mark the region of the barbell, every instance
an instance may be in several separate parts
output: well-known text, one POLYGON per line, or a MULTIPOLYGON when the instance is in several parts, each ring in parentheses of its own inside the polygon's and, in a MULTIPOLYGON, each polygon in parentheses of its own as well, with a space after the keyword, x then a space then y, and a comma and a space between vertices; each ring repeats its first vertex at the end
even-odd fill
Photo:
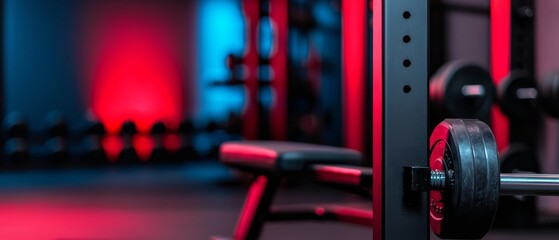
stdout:
POLYGON ((491 228, 497 209, 500 195, 546 195, 559 196, 559 175, 514 173, 500 174, 499 159, 495 138, 489 126, 479 120, 457 119, 447 119, 436 126, 430 137, 429 176, 426 182, 427 187, 417 189, 430 190, 429 204, 431 228, 436 235, 442 238, 456 238, 475 239, 482 238, 491 228))

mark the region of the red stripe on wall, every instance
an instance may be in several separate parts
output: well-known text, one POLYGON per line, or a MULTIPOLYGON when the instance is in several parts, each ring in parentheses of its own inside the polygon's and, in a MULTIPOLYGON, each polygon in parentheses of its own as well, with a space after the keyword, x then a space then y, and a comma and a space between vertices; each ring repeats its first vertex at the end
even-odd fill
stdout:
POLYGON ((344 136, 345 140, 345 146, 352 149, 363 152, 364 144, 364 110, 365 92, 366 88, 365 79, 366 74, 365 70, 366 46, 367 0, 351 1, 342 1, 342 25, 343 85, 344 136))
POLYGON ((279 140, 285 140, 287 136, 287 69, 288 37, 288 1, 282 0, 270 0, 270 16, 274 25, 275 38, 274 39, 274 47, 270 61, 270 66, 274 72, 272 81, 274 89, 274 101, 271 110, 271 129, 272 139, 279 140))
POLYGON ((373 125, 373 142, 372 150, 373 156, 373 186, 372 190, 373 196, 378 196, 373 199, 373 211, 374 215, 373 224, 373 239, 383 239, 383 231, 382 224, 384 216, 382 196, 384 195, 383 188, 383 146, 383 53, 383 4, 383 0, 372 0, 373 22, 373 80, 373 107, 372 111, 373 125))
POLYGON ((260 9, 259 0, 243 0, 243 8, 246 19, 247 31, 247 43, 245 51, 244 62, 246 70, 246 95, 245 108, 243 122, 243 135, 246 139, 253 140, 258 138, 258 126, 259 122, 258 115, 258 83, 259 79, 258 75, 259 57, 257 48, 258 34, 258 24, 260 16, 260 9))
MULTIPOLYGON (((510 0, 491 0, 491 25, 491 69, 495 84, 498 85, 502 79, 508 75, 510 71, 510 54, 511 44, 510 40, 511 32, 511 21, 511 4, 510 0)), ((508 145, 509 131, 509 121, 496 105, 492 110, 493 116, 493 121, 492 126, 499 150, 503 150, 508 145)))

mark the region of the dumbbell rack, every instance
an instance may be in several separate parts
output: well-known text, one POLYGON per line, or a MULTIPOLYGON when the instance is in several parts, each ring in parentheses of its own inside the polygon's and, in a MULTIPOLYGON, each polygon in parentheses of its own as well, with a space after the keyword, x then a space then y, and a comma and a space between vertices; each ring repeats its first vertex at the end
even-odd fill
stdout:
MULTIPOLYGON (((510 74, 516 71, 522 71, 534 87, 535 85, 534 44, 534 0, 491 0, 491 65, 493 77, 497 86, 510 74)), ((493 127, 500 151, 510 153, 520 146, 526 146, 525 153, 531 157, 516 167, 524 171, 537 171, 539 162, 536 154, 538 133, 542 122, 542 115, 538 113, 520 117, 511 116, 507 119, 496 107, 493 111, 493 127)), ((500 211, 495 222, 504 226, 529 226, 535 223, 537 214, 535 197, 527 197, 521 201, 512 197, 501 198, 501 205, 511 210, 500 211)), ((512 168, 509 158, 501 158, 501 164, 512 168)), ((511 154, 503 154, 508 156, 511 154)))
POLYGON ((429 214, 427 193, 405 194, 402 190, 403 184, 403 169, 407 166, 428 166, 428 68, 428 39, 429 33, 428 26, 429 20, 428 15, 429 1, 409 1, 373 0, 371 5, 373 9, 373 148, 373 210, 374 214, 373 227, 373 239, 429 239, 429 214), (407 43, 403 41, 404 36, 408 36, 412 39, 407 43))
MULTIPOLYGON (((520 9, 524 7, 531 8, 532 14, 534 4, 533 0, 492 0, 491 3, 491 67, 494 80, 497 86, 512 70, 524 70, 529 76, 533 78, 535 74, 534 61, 534 23, 533 16, 525 16, 520 9)), ((520 142, 528 144, 535 148, 537 127, 537 119, 513 119, 509 122, 506 118, 496 107, 493 112, 494 123, 493 127, 498 143, 499 149, 502 150, 506 147, 508 143, 520 142)))
POLYGON ((286 140, 287 136, 287 112, 288 56, 288 2, 277 0, 243 0, 242 5, 243 13, 246 18, 246 29, 247 41, 244 53, 240 60, 245 68, 246 76, 246 80, 240 80, 246 88, 246 101, 243 115, 243 135, 245 139, 271 138, 278 140, 286 140), (269 85, 273 88, 275 97, 270 110, 269 117, 265 117, 264 113, 259 107, 260 86, 262 83, 263 74, 261 70, 264 65, 269 66, 273 73, 273 79, 269 85), (274 34, 274 46, 272 51, 269 56, 263 57, 259 51, 259 40, 261 20, 268 17, 273 25, 274 34), (272 129, 268 126, 274 126, 272 129))
POLYGON ((271 133, 271 138, 277 140, 287 140, 287 89, 288 79, 287 80, 288 65, 288 1, 280 0, 269 0, 269 17, 275 24, 275 49, 270 58, 270 66, 274 71, 273 83, 275 96, 272 109, 270 113, 270 126, 274 126, 270 129, 271 133))
POLYGON ((246 106, 243 118, 243 136, 247 139, 257 139, 258 135, 258 127, 259 122, 258 115, 258 90, 259 79, 258 75, 259 59, 257 40, 258 40, 258 24, 260 17, 260 0, 255 1, 253 0, 244 0, 242 3, 244 13, 247 20, 247 37, 248 43, 245 52, 244 63, 246 67, 246 88, 247 86, 246 106))

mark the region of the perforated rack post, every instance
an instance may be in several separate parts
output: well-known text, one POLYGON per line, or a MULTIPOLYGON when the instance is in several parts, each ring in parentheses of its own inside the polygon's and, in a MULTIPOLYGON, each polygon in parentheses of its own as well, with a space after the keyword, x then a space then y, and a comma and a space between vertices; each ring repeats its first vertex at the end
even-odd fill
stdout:
POLYGON ((428 16, 429 0, 372 0, 373 22, 373 175, 373 204, 374 222, 373 229, 374 239, 429 239, 428 204, 427 193, 406 194, 403 190, 404 180, 404 166, 428 166, 428 16))

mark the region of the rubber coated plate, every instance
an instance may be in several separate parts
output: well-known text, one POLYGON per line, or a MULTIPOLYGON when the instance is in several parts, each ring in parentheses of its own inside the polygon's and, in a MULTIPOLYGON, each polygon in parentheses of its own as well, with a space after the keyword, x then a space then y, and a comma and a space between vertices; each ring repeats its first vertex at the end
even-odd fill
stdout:
POLYGON ((516 71, 510 73, 507 77, 500 82, 498 89, 499 105, 502 112, 506 115, 513 118, 520 118, 537 114, 538 112, 536 99, 522 99, 518 97, 518 89, 523 88, 527 89, 529 88, 536 89, 536 85, 535 80, 528 77, 528 75, 521 71, 516 71))
POLYGON ((495 140, 490 128, 483 122, 476 120, 447 119, 438 125, 433 132, 430 139, 430 164, 431 170, 437 170, 447 172, 446 189, 442 191, 430 191, 430 208, 431 228, 436 235, 442 238, 480 239, 490 230, 498 205, 500 180, 498 156, 495 140))
POLYGON ((554 73, 545 78, 542 83, 541 94, 540 102, 542 107, 547 114, 556 118, 559 118, 559 73, 554 73))
MULTIPOLYGON (((530 227, 536 225, 537 215, 536 198, 533 196, 500 196, 499 207, 495 221, 494 226, 503 227, 530 227)), ((539 169, 537 157, 534 151, 529 147, 523 144, 517 143, 518 144, 509 145, 500 156, 500 168, 502 173, 540 173, 539 169)))
POLYGON ((446 64, 440 68, 430 81, 430 102, 436 111, 443 116, 453 118, 473 118, 477 119, 484 118, 489 114, 496 97, 496 90, 489 72, 480 66, 462 61, 456 61, 446 64), (473 86, 482 86, 478 88, 481 92, 481 96, 465 96, 463 92, 466 85, 473 86))

